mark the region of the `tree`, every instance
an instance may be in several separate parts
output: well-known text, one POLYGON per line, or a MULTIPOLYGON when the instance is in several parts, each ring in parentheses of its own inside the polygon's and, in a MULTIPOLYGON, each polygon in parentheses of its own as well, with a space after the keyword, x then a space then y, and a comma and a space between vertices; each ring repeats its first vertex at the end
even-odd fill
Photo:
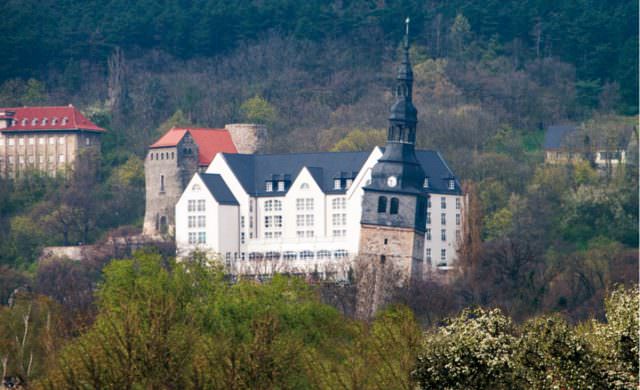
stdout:
POLYGON ((418 356, 416 367, 412 374, 422 389, 438 388, 443 389, 510 389, 519 387, 514 374, 516 366, 513 356, 516 338, 513 336, 514 326, 509 318, 504 316, 499 310, 466 309, 458 317, 448 320, 442 327, 433 329, 425 334, 421 350, 418 356))
POLYGON ((241 104, 240 109, 244 119, 251 123, 270 125, 274 124, 278 118, 278 114, 276 108, 264 98, 258 95, 256 95, 241 104))
POLYGON ((336 143, 331 149, 331 151, 370 151, 375 147, 384 145, 386 141, 386 131, 382 129, 369 129, 365 130, 355 129, 347 134, 347 135, 336 143))

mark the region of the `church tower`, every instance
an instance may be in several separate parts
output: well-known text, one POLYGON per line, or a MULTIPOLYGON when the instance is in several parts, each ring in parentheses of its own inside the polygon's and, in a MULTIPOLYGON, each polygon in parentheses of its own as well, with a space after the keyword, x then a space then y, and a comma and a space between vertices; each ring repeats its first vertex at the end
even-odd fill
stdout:
POLYGON ((412 102, 413 74, 409 56, 409 19, 407 19, 403 48, 403 57, 397 71, 396 83, 394 91, 395 101, 391 108, 387 140, 383 155, 372 169, 371 181, 364 189, 359 250, 361 260, 378 269, 379 275, 388 274, 391 269, 404 281, 421 275, 424 252, 424 235, 426 224, 426 211, 428 195, 424 188, 425 174, 415 154, 417 111, 412 102))

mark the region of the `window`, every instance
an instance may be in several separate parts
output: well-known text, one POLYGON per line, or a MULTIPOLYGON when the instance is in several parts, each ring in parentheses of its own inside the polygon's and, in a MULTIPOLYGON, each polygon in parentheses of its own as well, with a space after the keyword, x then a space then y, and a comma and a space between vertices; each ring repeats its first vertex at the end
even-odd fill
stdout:
POLYGON ((430 196, 427 201, 427 208, 431 208, 432 207, 431 198, 430 196))
POLYGON ((459 226, 460 226, 461 222, 461 218, 460 214, 456 214, 456 225, 459 226))
POLYGON ((264 234, 264 238, 267 239, 272 239, 273 237, 273 232, 265 232, 264 234))
POLYGON ((387 198, 383 196, 380 196, 378 199, 378 213, 386 213, 387 207, 387 198))
POLYGON ((52 121, 52 125, 56 125, 57 123, 57 118, 53 118, 52 121))
POLYGON ((8 141, 9 146, 14 146, 15 142, 13 138, 10 138, 8 141))
POLYGON ((273 201, 271 200, 266 200, 264 204, 264 211, 267 212, 271 212, 273 209, 273 201))
POLYGON ((431 214, 429 211, 426 215, 426 222, 427 224, 431 224, 431 214))
POLYGON ((305 202, 306 208, 306 210, 313 210, 314 208, 314 199, 312 198, 306 198, 305 202))
POLYGON ((426 251, 426 260, 429 262, 431 262, 432 259, 431 248, 427 248, 426 251))
POLYGON ((441 225, 446 225, 446 215, 445 213, 441 213, 441 225))
POLYGON ((284 191, 285 189, 285 182, 283 181, 278 181, 277 184, 277 191, 284 191))
POLYGON ((197 237, 195 232, 189 232, 188 235, 188 243, 190 244, 194 244, 198 241, 196 241, 196 237, 197 237))
POLYGON ((23 156, 19 156, 19 162, 20 164, 24 164, 24 158, 23 156))
POLYGON ((297 198, 296 201, 296 210, 301 211, 299 210, 304 210, 304 199, 300 198, 297 198))
POLYGON ((34 137, 30 137, 29 140, 29 145, 34 145, 35 143, 35 139, 34 137))
POLYGON ((304 215, 296 215, 296 226, 300 227, 303 226, 304 226, 304 215))
POLYGON ((86 139, 85 137, 85 145, 88 146, 91 144, 91 139, 87 137, 86 139))
POLYGON ((297 259, 297 253, 292 251, 285 251, 283 254, 283 259, 286 260, 293 260, 297 259))
POLYGON ((390 214, 398 214, 399 204, 399 202, 398 198, 394 197, 392 197, 390 203, 390 214))
MULTIPOLYGON (((446 260, 446 249, 441 249, 441 261, 445 262, 446 260)), ((444 265, 446 265, 445 263, 444 265)))
POLYGON ((307 227, 308 226, 313 226, 314 224, 314 215, 312 214, 307 214, 305 218, 307 227))
POLYGON ((451 179, 450 178, 448 186, 449 190, 454 190, 455 188, 455 180, 451 179))
POLYGON ((31 124, 32 126, 36 126, 38 121, 38 119, 37 118, 33 118, 31 124))
POLYGON ((441 209, 446 209, 446 199, 445 197, 441 197, 441 209))
POLYGON ((62 120, 62 125, 66 125, 68 121, 68 118, 67 117, 63 117, 62 120))
POLYGON ((197 217, 197 226, 200 228, 204 228, 206 223, 206 219, 205 216, 201 215, 197 217))
POLYGON ((456 240, 459 241, 461 240, 461 232, 458 228, 455 233, 456 235, 456 240))
POLYGON ((339 259, 345 258, 348 257, 348 251, 346 250, 341 249, 339 250, 334 251, 334 258, 339 259))
POLYGON ((188 228, 192 228, 196 227, 196 216, 188 216, 188 228))
POLYGON ((245 226, 245 217, 243 216, 242 215, 240 220, 241 222, 241 228, 243 228, 244 230, 245 226))
POLYGON ((346 225, 346 214, 342 213, 336 213, 332 214, 332 224, 336 226, 342 226, 346 225))
POLYGON ((300 186, 301 191, 302 190, 306 190, 309 189, 309 184, 305 182, 306 183, 302 183, 300 186))
POLYGON ((273 225, 273 216, 265 216, 264 219, 264 227, 267 228, 267 229, 272 227, 273 225))
POLYGON ((460 198, 456 198, 456 209, 459 210, 461 209, 461 202, 460 198))
POLYGON ((336 229, 332 231, 333 238, 334 237, 345 237, 346 235, 346 230, 344 229, 336 229))
POLYGON ((274 239, 275 238, 281 238, 282 236, 282 232, 280 231, 277 231, 273 232, 274 239))
POLYGON ((296 237, 299 238, 304 238, 304 231, 296 231, 296 237))
POLYGON ((341 189, 341 180, 339 179, 334 179, 334 189, 341 189))
POLYGON ((350 188, 350 187, 352 184, 353 180, 351 179, 347 179, 345 183, 345 187, 346 189, 350 188))
POLYGON ((160 175, 160 192, 164 192, 165 190, 165 180, 164 175, 160 175))
POLYGON ((65 161, 65 155, 59 155, 59 161, 60 163, 64 163, 65 161))
POLYGON ((446 241, 446 229, 442 229, 441 232, 441 239, 442 241, 446 241))
POLYGON ((345 209, 346 207, 346 199, 343 197, 339 197, 341 198, 336 198, 332 199, 332 208, 335 209, 345 209))
POLYGON ((206 232, 198 232, 198 244, 205 244, 206 242, 206 232))
POLYGON ((386 262, 386 257, 385 255, 381 255, 380 258, 380 263, 383 264, 386 262))
POLYGON ((270 181, 266 181, 265 184, 265 191, 268 192, 272 192, 273 190, 273 182, 270 181))
POLYGON ((425 234, 426 234, 426 238, 427 240, 431 240, 431 229, 429 228, 427 228, 425 234))
POLYGON ((197 183, 195 183, 192 187, 192 191, 197 192, 201 190, 201 186, 197 183))
POLYGON ((45 143, 45 139, 46 138, 43 137, 39 138, 39 143, 40 145, 44 145, 45 143))
POLYGON ((424 180, 423 187, 425 188, 429 188, 429 179, 427 176, 424 180))
POLYGON ((49 139, 49 143, 50 145, 54 145, 55 143, 55 139, 54 137, 50 137, 49 139))
POLYGON ((42 124, 43 126, 47 125, 48 120, 47 118, 43 118, 42 120, 42 124))
POLYGON ((241 244, 244 244, 245 242, 245 233, 243 232, 241 232, 241 244))
POLYGON ((28 162, 31 164, 34 163, 34 156, 30 155, 28 158, 28 162))
POLYGON ((19 138, 19 145, 22 146, 24 145, 24 138, 19 138))
POLYGON ((21 124, 22 126, 26 126, 28 121, 27 120, 25 117, 23 120, 22 118, 21 124))
POLYGON ((205 200, 197 200, 197 211, 201 211, 204 212, 205 210, 205 200))
POLYGON ((277 216, 274 216, 274 224, 276 228, 282 228, 282 225, 283 217, 279 215, 275 215, 277 216))
POLYGON ((274 211, 282 211, 282 201, 278 200, 274 200, 273 202, 274 207, 274 211))
POLYGON ((194 200, 188 200, 188 212, 194 212, 196 209, 196 201, 194 200))
POLYGON ((327 250, 321 250, 316 253, 316 258, 319 259, 330 259, 331 255, 331 252, 327 250))
POLYGON ((313 259, 314 257, 314 253, 315 252, 306 250, 300 252, 300 259, 305 260, 313 259))
POLYGON ((61 137, 59 137, 58 142, 61 146, 62 145, 65 143, 65 139, 62 135, 61 137))

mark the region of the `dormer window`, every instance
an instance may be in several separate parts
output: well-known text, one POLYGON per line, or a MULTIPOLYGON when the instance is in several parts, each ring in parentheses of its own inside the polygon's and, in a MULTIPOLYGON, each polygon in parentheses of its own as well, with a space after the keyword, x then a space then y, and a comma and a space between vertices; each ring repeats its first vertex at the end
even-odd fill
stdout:
POLYGON ((450 190, 454 190, 455 188, 455 180, 453 179, 449 179, 448 189, 450 190))
POLYGON ((285 182, 283 181, 278 181, 277 184, 277 191, 284 191, 285 189, 285 182))
POLYGON ((423 185, 424 188, 429 188, 429 178, 427 177, 425 177, 423 185))
POLYGON ((68 118, 67 117, 63 117, 62 120, 62 125, 66 125, 68 121, 68 118))
POLYGON ((33 118, 31 124, 32 126, 36 126, 38 121, 38 119, 37 118, 33 118))
POLYGON ((52 121, 52 125, 56 125, 57 123, 57 118, 53 118, 52 121))
POLYGON ((347 179, 345 184, 345 188, 347 189, 351 187, 350 186, 352 185, 353 180, 351 179, 347 179))
POLYGON ((27 120, 25 117, 23 120, 22 118, 21 124, 22 126, 26 126, 28 121, 27 120))
POLYGON ((268 192, 273 192, 273 182, 271 181, 266 181, 265 184, 265 191, 268 192))
POLYGON ((43 118, 42 121, 42 126, 48 125, 47 124, 48 120, 47 118, 43 118))
POLYGON ((334 179, 334 189, 341 189, 341 180, 339 179, 334 179))

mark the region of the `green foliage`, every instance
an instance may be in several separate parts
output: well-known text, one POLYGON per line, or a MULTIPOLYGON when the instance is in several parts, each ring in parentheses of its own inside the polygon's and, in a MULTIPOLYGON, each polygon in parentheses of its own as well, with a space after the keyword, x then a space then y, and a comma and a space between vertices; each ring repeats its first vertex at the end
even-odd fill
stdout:
POLYGON ((270 125, 276 122, 278 115, 276 108, 263 97, 257 95, 242 103, 240 110, 244 119, 250 123, 254 123, 270 125))
POLYGON ((375 147, 385 145, 387 135, 385 130, 381 129, 373 129, 365 130, 355 129, 347 134, 347 135, 336 143, 331 149, 331 151, 367 151, 371 150, 375 147))
POLYGON ((419 383, 421 388, 456 389, 462 388, 469 389, 513 389, 515 382, 514 376, 515 364, 512 358, 516 339, 513 335, 513 325, 510 319, 506 317, 498 310, 471 309, 450 320, 443 326, 426 333, 413 375, 419 383))

